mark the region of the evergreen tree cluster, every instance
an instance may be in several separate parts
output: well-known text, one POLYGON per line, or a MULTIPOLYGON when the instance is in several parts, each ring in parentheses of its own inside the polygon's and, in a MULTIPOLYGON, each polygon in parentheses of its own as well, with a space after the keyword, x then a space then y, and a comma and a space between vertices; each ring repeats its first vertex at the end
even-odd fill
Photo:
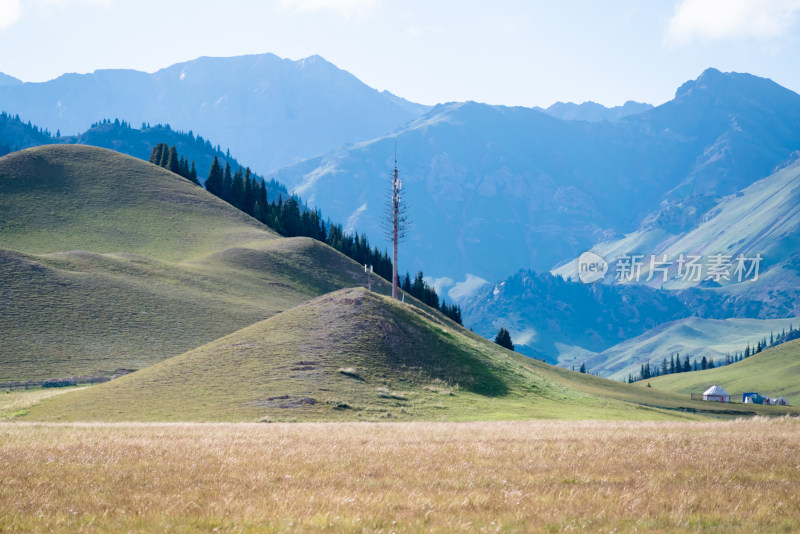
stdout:
POLYGON ((36 146, 53 142, 49 130, 33 125, 30 120, 26 123, 21 120, 18 114, 12 115, 4 111, 0 113, 0 156, 26 148, 36 146))
POLYGON ((187 158, 179 156, 175 146, 170 147, 165 143, 158 143, 152 150, 149 160, 149 162, 160 166, 191 181, 197 185, 200 185, 197 175, 196 165, 192 160, 190 168, 187 158))
MULTIPOLYGON (((497 334, 495 339, 495 343, 512 351, 514 351, 514 346, 509 331, 503 327, 501 327, 497 334)), ((584 370, 581 372, 585 372, 585 368, 584 370)))
MULTIPOLYGON (((218 157, 214 157, 204 187, 211 193, 258 220, 285 237, 309 237, 327 244, 362 265, 372 265, 374 273, 391 283, 392 271, 392 261, 387 252, 371 246, 366 234, 347 234, 341 225, 324 222, 319 210, 309 210, 301 206, 297 198, 290 196, 284 201, 282 195, 270 201, 267 191, 268 183, 253 173, 250 168, 238 168, 234 173, 227 161, 223 170, 218 157)), ((401 289, 419 300, 438 310, 458 324, 462 324, 462 313, 459 306, 440 301, 435 289, 425 282, 421 270, 412 281, 407 272, 401 289)), ((165 143, 159 143, 153 148, 149 161, 199 184, 194 162, 189 166, 187 159, 180 156, 175 146, 170 147, 165 143)), ((143 128, 150 126, 143 123, 143 128)))
POLYGON ((669 359, 663 358, 660 365, 651 366, 649 361, 641 364, 639 375, 635 376, 629 374, 627 381, 629 383, 665 375, 705 370, 738 362, 761 352, 767 348, 776 346, 791 340, 800 338, 800 329, 794 329, 791 324, 788 332, 784 330, 778 335, 770 334, 769 343, 765 336, 753 346, 748 343, 743 351, 725 355, 725 360, 716 365, 714 358, 708 359, 704 356, 700 360, 694 359, 690 360, 689 355, 681 359, 680 354, 676 352, 669 359))
MULTIPOLYGON (((443 299, 440 301, 437 293, 434 288, 424 281, 424 275, 422 271, 418 271, 413 280, 407 272, 399 284, 401 290, 402 290, 429 306, 439 310, 446 316, 457 323, 462 325, 462 315, 460 306, 453 304, 448 304, 443 299)), ((387 280, 391 282, 391 262, 387 255, 388 267, 388 273, 387 280)))
MULTIPOLYGON (((347 234, 340 224, 325 223, 319 211, 302 208, 297 198, 291 196, 284 201, 280 194, 277 200, 268 200, 267 183, 248 168, 233 171, 227 161, 224 170, 216 156, 211 165, 205 187, 211 193, 258 220, 282 235, 288 237, 309 237, 327 244, 362 265, 372 265, 374 273, 391 283, 392 263, 387 251, 382 252, 376 247, 371 247, 366 234, 347 234)), ((458 324, 462 324, 462 314, 460 306, 440 301, 435 290, 423 280, 424 275, 420 270, 412 283, 408 272, 401 289, 428 305, 437 309, 458 324)), ((184 173, 189 166, 186 158, 181 158, 174 146, 170 147, 164 143, 158 143, 152 150, 150 161, 197 183, 196 169, 193 161, 187 177, 184 173)))

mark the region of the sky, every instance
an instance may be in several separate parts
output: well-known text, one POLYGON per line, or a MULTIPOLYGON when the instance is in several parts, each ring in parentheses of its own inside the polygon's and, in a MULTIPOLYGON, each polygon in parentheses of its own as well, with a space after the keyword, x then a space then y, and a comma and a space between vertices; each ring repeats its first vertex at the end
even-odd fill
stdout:
POLYGON ((0 71, 29 82, 43 82, 67 72, 87 73, 102 68, 130 68, 149 72, 202 56, 229 56, 270 52, 293 60, 317 54, 374 87, 423 104, 471 100, 493 104, 547 107, 557 101, 594 101, 611 107, 632 99, 657 105, 671 99, 679 86, 709 67, 767 77, 800 93, 800 0, 566 0, 562 1, 516 0, 258 0, 0 0, 0 71))

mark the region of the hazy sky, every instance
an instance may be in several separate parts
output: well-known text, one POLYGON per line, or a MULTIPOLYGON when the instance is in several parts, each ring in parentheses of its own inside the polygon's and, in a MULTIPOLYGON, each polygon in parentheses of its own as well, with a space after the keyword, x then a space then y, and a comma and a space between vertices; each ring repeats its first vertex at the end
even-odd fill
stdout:
POLYGON ((420 103, 472 100, 505 105, 547 106, 558 100, 580 102, 588 100, 616 106, 630 99, 658 104, 671 99, 677 86, 712 66, 724 71, 748 72, 770 78, 791 89, 800 92, 800 0, 615 0, 549 1, 353 0, 0 0, 0 71, 27 81, 45 81, 66 72, 90 72, 99 68, 132 68, 151 72, 174 63, 202 56, 225 56, 269 52, 296 60, 317 53, 374 87, 420 103))

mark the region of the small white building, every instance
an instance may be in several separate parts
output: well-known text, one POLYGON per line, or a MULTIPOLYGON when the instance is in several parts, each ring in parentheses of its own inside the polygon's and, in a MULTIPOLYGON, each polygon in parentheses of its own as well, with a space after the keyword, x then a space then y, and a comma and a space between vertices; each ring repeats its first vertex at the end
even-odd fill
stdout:
POLYGON ((713 385, 703 393, 703 401, 730 402, 730 395, 725 389, 718 385, 713 385))

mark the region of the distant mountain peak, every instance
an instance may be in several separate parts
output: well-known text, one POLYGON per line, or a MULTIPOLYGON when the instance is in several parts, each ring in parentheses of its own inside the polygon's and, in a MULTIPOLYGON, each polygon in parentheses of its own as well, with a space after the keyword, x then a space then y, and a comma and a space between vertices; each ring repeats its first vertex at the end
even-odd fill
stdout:
POLYGON ((295 62, 302 66, 308 64, 316 63, 331 64, 331 63, 321 56, 316 54, 303 58, 295 62))
POLYGON ((4 86, 19 85, 23 83, 22 81, 12 76, 0 72, 0 86, 4 86))
POLYGON ((536 109, 556 118, 564 120, 578 120, 590 122, 599 122, 603 121, 614 122, 624 117, 641 113, 648 111, 654 107, 650 104, 637 102, 630 100, 621 106, 607 107, 592 101, 587 101, 580 104, 576 104, 571 102, 556 102, 546 109, 536 108, 536 109))
POLYGON ((687 81, 678 88, 675 95, 675 100, 679 100, 697 93, 697 91, 710 92, 719 95, 725 94, 732 95, 745 95, 759 99, 795 95, 793 91, 781 86, 769 78, 760 77, 752 74, 735 72, 723 72, 715 68, 707 68, 697 79, 687 81))

